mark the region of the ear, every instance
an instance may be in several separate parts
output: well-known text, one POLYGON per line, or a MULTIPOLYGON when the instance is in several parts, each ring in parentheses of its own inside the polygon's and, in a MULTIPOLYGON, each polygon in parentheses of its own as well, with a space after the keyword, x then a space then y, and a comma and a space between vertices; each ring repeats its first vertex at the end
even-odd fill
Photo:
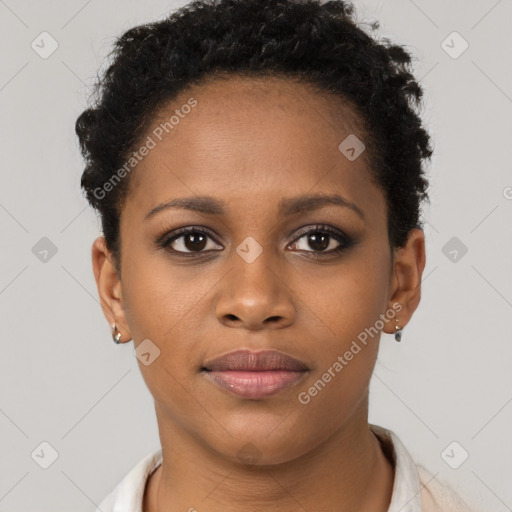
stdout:
MULTIPOLYGON (((414 228, 409 231, 408 239, 405 246, 394 251, 390 298, 388 307, 393 309, 397 312, 395 318, 398 319, 398 325, 403 328, 409 321, 420 302, 421 296, 421 283, 423 271, 426 263, 425 244, 424 231, 418 228, 414 228), (400 310, 396 303, 402 305, 400 310)), ((396 321, 385 323, 384 331, 389 334, 394 334, 396 321)))
POLYGON ((118 330, 121 334, 121 342, 128 341, 132 338, 127 325, 120 278, 113 262, 113 258, 110 252, 107 248, 104 236, 100 236, 94 242, 92 246, 92 265, 102 309, 105 316, 111 327, 115 323, 118 330))

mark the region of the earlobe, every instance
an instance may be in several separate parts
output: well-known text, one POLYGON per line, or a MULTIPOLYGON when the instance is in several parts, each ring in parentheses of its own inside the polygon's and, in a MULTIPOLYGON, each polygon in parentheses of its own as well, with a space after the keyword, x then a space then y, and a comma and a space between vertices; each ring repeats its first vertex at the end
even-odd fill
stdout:
POLYGON ((401 304, 401 309, 397 311, 395 305, 396 317, 397 321, 388 323, 385 329, 385 333, 394 334, 396 325, 403 329, 410 320, 414 312, 418 306, 421 298, 421 283, 423 271, 426 263, 425 246, 425 240, 423 231, 418 228, 414 228, 409 232, 409 236, 406 244, 404 247, 396 249, 394 255, 392 290, 388 307, 392 307, 396 303, 401 304))
POLYGON ((94 275, 103 312, 110 326, 116 325, 116 336, 118 341, 127 334, 130 335, 127 325, 123 302, 121 283, 111 255, 106 245, 104 236, 100 236, 93 242, 91 254, 92 254, 92 263, 94 275), (118 332, 122 334, 120 338, 118 332))

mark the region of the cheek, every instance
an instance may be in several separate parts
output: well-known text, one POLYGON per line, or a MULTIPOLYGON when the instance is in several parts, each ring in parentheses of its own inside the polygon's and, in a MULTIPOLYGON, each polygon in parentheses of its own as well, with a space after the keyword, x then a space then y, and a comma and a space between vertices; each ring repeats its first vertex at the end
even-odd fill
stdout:
POLYGON ((369 385, 378 354, 380 330, 372 330, 382 310, 378 307, 380 301, 376 300, 377 290, 365 281, 362 287, 353 277, 345 279, 340 277, 337 281, 332 281, 330 286, 335 287, 337 291, 329 291, 328 296, 337 298, 331 303, 318 304, 324 324, 329 328, 323 328, 324 334, 315 340, 313 355, 316 364, 310 379, 296 392, 297 406, 303 419, 317 432, 319 437, 327 436, 355 413, 367 398, 369 385))
POLYGON ((382 324, 381 315, 385 310, 387 295, 387 262, 381 258, 369 258, 355 257, 334 270, 329 277, 320 279, 320 274, 313 280, 308 279, 300 292, 305 304, 314 314, 308 314, 312 322, 316 323, 318 336, 311 351, 312 358, 316 363, 314 374, 299 392, 303 392, 302 398, 298 396, 299 401, 313 419, 317 415, 325 415, 325 409, 335 411, 337 417, 347 417, 365 395, 371 378, 377 357, 382 324), (312 294, 311 286, 315 286, 316 294, 312 294))
POLYGON ((186 417, 193 417, 199 413, 196 409, 198 402, 193 397, 193 389, 197 379, 196 360, 192 355, 195 350, 192 346, 195 332, 194 319, 198 316, 194 306, 193 294, 176 288, 170 279, 164 279, 157 267, 141 272, 131 278, 129 291, 125 294, 127 319, 133 339, 134 348, 139 355, 138 366, 147 387, 156 403, 161 405, 168 415, 172 416, 174 423, 181 423, 186 417), (149 352, 149 365, 141 354, 149 352))
POLYGON ((332 341, 333 349, 340 351, 361 333, 375 324, 387 306, 388 285, 389 275, 386 261, 382 258, 363 257, 362 251, 346 259, 343 264, 332 268, 330 272, 315 272, 316 275, 309 275, 307 280, 297 281, 294 289, 301 295, 301 300, 312 320, 314 319, 332 341))
POLYGON ((186 389, 194 385, 202 355, 200 348, 205 336, 202 326, 205 318, 209 313, 205 300, 214 283, 202 278, 191 267, 175 269, 163 258, 151 258, 146 255, 145 263, 137 264, 135 256, 124 270, 123 294, 127 321, 133 339, 134 349, 143 350, 147 346, 158 354, 153 363, 146 365, 139 360, 140 370, 149 388, 156 399, 168 400, 171 395, 174 401, 179 402, 186 389))
POLYGON ((164 344, 170 343, 176 336, 176 331, 194 322, 194 310, 197 306, 201 293, 196 279, 191 279, 192 268, 187 269, 178 269, 174 268, 160 256, 156 257, 146 254, 141 256, 141 260, 139 264, 134 257, 126 267, 124 274, 123 293, 128 322, 135 341, 152 337, 164 344))

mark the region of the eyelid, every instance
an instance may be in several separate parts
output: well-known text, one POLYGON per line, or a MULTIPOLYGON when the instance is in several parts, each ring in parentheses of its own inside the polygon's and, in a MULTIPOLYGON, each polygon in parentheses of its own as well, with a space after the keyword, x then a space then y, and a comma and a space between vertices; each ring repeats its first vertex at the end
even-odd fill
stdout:
POLYGON ((216 244, 222 245, 217 239, 217 237, 210 229, 203 226, 197 225, 191 225, 182 227, 172 230, 167 230, 160 236, 156 240, 157 245, 168 244, 173 241, 183 236, 192 232, 198 232, 206 235, 210 237, 216 244))
POLYGON ((312 232, 325 232, 334 236, 337 236, 341 238, 347 239, 351 238, 342 230, 325 224, 310 224, 301 228, 296 232, 295 237, 292 242, 312 232))

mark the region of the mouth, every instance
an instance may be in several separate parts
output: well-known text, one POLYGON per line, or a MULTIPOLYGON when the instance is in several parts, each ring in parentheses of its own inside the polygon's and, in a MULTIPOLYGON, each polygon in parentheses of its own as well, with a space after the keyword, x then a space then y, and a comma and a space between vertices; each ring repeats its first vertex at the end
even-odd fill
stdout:
POLYGON ((306 364, 284 353, 274 350, 267 350, 256 352, 249 350, 237 350, 206 362, 201 370, 212 382, 221 388, 244 398, 251 399, 262 399, 277 393, 296 384, 303 379, 309 370, 306 364))

